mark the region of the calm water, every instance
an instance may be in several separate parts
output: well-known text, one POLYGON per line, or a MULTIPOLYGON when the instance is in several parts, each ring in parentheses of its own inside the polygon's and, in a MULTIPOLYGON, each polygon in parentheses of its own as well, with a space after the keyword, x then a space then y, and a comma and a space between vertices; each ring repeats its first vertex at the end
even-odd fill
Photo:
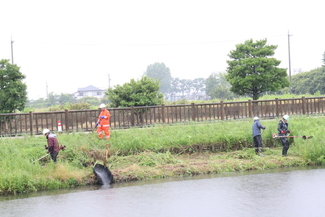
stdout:
POLYGON ((0 217, 13 216, 17 217, 26 216, 34 217, 43 216, 49 217, 78 216, 96 216, 100 217, 105 216, 121 217, 128 216, 140 217, 148 216, 207 217, 211 216, 252 217, 304 217, 308 216, 315 217, 325 216, 325 167, 320 168, 305 168, 270 171, 243 173, 231 173, 222 175, 206 176, 200 176, 189 179, 160 180, 155 182, 137 182, 129 184, 114 184, 110 186, 72 189, 74 190, 53 191, 10 197, 0 197, 0 217))

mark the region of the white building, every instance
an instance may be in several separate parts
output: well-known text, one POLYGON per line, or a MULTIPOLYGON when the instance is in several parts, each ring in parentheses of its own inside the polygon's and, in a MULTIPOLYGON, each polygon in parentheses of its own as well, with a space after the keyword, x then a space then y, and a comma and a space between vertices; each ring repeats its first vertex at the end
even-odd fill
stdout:
POLYGON ((98 98, 99 99, 103 98, 105 95, 105 91, 107 90, 100 89, 94 86, 91 85, 84 88, 78 88, 78 91, 72 95, 76 98, 74 99, 79 99, 87 96, 94 97, 98 98))

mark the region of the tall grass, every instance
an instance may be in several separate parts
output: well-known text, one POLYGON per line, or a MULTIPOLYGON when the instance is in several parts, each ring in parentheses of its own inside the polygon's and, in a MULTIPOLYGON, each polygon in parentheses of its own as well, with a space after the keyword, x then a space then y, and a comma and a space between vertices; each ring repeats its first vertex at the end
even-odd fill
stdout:
MULTIPOLYGON (((253 153, 254 155, 251 131, 253 120, 249 119, 239 120, 179 124, 169 125, 160 125, 144 128, 133 128, 125 130, 115 130, 111 132, 111 139, 107 141, 97 139, 97 134, 89 133, 58 134, 59 143, 67 146, 66 151, 60 151, 57 165, 52 162, 49 156, 39 159, 46 154, 45 148, 46 140, 44 136, 27 136, 20 138, 0 138, 0 194, 9 193, 35 191, 41 189, 61 188, 83 184, 92 183, 94 178, 92 171, 92 167, 95 162, 105 161, 106 144, 109 142, 110 162, 116 165, 125 161, 132 161, 134 165, 151 167, 168 163, 177 163, 178 161, 173 155, 189 154, 205 152, 215 153, 223 151, 230 151, 243 150, 239 157, 243 159, 250 159, 253 153), (130 154, 136 157, 127 158, 130 154)), ((324 126, 325 122, 325 116, 292 116, 288 125, 292 136, 314 136, 310 139, 294 138, 291 142, 289 154, 300 156, 309 164, 325 164, 324 126)), ((282 146, 278 139, 272 138, 272 134, 277 132, 277 125, 280 119, 262 119, 260 123, 267 128, 262 133, 264 147, 272 148, 282 146)), ((242 168, 250 167, 251 163, 247 162, 243 165, 237 165, 239 161, 233 165, 229 165, 225 167, 242 168)), ((215 167, 212 171, 218 171, 215 167)), ((227 158, 231 158, 230 154, 227 158)))

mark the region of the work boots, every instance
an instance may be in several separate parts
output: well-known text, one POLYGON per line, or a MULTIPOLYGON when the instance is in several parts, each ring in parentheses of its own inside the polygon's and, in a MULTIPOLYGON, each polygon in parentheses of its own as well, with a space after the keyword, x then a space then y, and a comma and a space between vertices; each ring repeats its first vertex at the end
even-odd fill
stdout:
POLYGON ((259 151, 259 155, 263 157, 265 156, 262 154, 262 150, 263 151, 261 147, 257 150, 259 151))
POLYGON ((289 148, 287 147, 283 147, 282 151, 282 155, 283 157, 287 156, 287 152, 289 148))
POLYGON ((255 153, 260 156, 264 157, 264 155, 262 153, 263 149, 262 151, 262 148, 257 148, 259 149, 255 149, 255 153))

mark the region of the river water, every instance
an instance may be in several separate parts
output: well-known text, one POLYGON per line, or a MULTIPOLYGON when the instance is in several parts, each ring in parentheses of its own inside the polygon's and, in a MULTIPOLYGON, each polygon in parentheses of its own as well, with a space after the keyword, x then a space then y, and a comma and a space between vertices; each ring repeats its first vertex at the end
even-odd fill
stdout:
POLYGON ((0 217, 39 217, 43 216, 50 217, 63 217, 68 216, 89 217, 93 216, 100 217, 110 216, 115 217, 192 217, 208 217, 212 216, 231 217, 317 217, 325 217, 325 167, 307 168, 295 168, 276 170, 257 171, 237 173, 229 173, 220 175, 198 176, 190 178, 168 179, 145 182, 136 182, 124 184, 112 184, 111 186, 87 187, 54 191, 50 191, 7 197, 0 197, 0 217))

